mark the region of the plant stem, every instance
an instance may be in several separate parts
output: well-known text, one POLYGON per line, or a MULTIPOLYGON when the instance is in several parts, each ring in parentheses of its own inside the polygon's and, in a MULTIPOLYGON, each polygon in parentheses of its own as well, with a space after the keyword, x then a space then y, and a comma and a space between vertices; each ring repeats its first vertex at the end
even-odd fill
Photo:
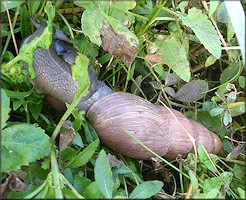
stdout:
POLYGON ((126 11, 126 13, 133 16, 144 20, 147 21, 149 20, 149 18, 138 14, 134 13, 130 11, 126 11))
POLYGON ((73 184, 69 184, 71 183, 63 176, 65 175, 60 174, 61 179, 65 182, 65 184, 69 185, 68 186, 76 196, 80 199, 84 199, 84 197, 78 193, 76 189, 71 185, 73 184))
POLYGON ((175 15, 173 16, 179 17, 179 14, 165 7, 162 7, 162 11, 163 10, 169 13, 170 14, 175 15))
POLYGON ((55 198, 60 199, 64 198, 63 197, 61 189, 60 178, 60 174, 58 164, 55 153, 55 149, 54 145, 52 145, 51 156, 50 154, 51 160, 51 172, 53 184, 54 186, 55 198))
MULTIPOLYGON (((5 45, 2 51, 2 55, 5 53, 8 47, 11 36, 11 32, 9 32, 5 45)), ((12 25, 13 25, 13 29, 14 28, 19 14, 19 7, 21 6, 18 6, 16 10, 12 25)))
POLYGON ((78 104, 82 98, 83 97, 85 96, 88 88, 80 94, 78 98, 74 99, 74 100, 71 105, 70 105, 66 111, 57 125, 52 135, 50 140, 52 144, 53 144, 61 128, 63 123, 69 116, 72 112, 73 110, 78 104))
MULTIPOLYGON (((47 182, 47 180, 45 180, 39 187, 25 197, 23 198, 26 199, 30 199, 34 197, 36 195, 46 186, 47 182)), ((49 177, 49 174, 48 175, 49 177)))
POLYGON ((57 12, 60 17, 62 18, 66 25, 68 29, 72 39, 74 39, 74 35, 71 27, 67 20, 61 13, 57 12))
POLYGON ((163 8, 167 2, 167 0, 165 0, 159 7, 157 10, 152 16, 148 23, 145 27, 142 33, 142 36, 144 34, 151 25, 159 13, 160 13, 161 9, 163 9, 163 8))

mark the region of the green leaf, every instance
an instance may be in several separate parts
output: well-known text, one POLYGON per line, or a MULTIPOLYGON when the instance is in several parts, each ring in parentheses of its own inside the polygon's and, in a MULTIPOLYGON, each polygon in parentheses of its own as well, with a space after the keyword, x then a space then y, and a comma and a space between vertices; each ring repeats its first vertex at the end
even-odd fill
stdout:
POLYGON ((187 59, 187 55, 185 47, 185 44, 181 44, 178 39, 172 36, 170 36, 162 42, 159 46, 157 53, 161 53, 162 55, 162 62, 167 65, 182 79, 187 82, 190 80, 190 76, 191 76, 190 72, 189 63, 187 59))
POLYGON ((52 42, 52 33, 53 29, 51 24, 44 29, 44 30, 41 36, 34 39, 29 43, 24 45, 20 48, 20 52, 19 52, 18 56, 16 56, 14 60, 15 62, 11 61, 1 66, 3 71, 7 71, 12 65, 20 60, 21 60, 28 63, 28 70, 30 75, 32 79, 34 78, 36 74, 32 66, 33 60, 33 56, 32 56, 34 52, 37 48, 41 48, 48 49, 50 46, 52 42))
POLYGON ((209 111, 209 114, 213 117, 221 114, 224 110, 224 108, 216 107, 218 108, 214 108, 209 111))
POLYGON ((6 92, 2 89, 1 92, 1 129, 2 129, 7 125, 6 123, 9 118, 9 112, 11 111, 10 106, 10 100, 7 96, 6 92))
POLYGON ((155 180, 153 181, 146 181, 136 186, 129 196, 129 199, 145 199, 149 198, 159 192, 162 188, 164 184, 160 181, 155 180))
POLYGON ((6 11, 6 9, 5 5, 7 6, 8 10, 15 8, 22 4, 22 3, 26 1, 24 0, 13 1, 7 0, 9 1, 1 1, 1 6, 0 4, 1 12, 1 13, 6 11))
POLYGON ((241 199, 246 199, 246 194, 245 196, 246 192, 246 191, 242 189, 239 187, 237 187, 237 190, 241 199))
POLYGON ((93 182, 88 186, 84 189, 82 195, 87 199, 102 199, 103 197, 103 195, 99 187, 97 182, 95 181, 93 182))
POLYGON ((223 122, 226 127, 229 123, 233 122, 232 121, 232 119, 231 115, 227 109, 224 113, 223 122))
POLYGON ((184 84, 177 92, 174 98, 180 101, 185 102, 193 102, 199 100, 203 97, 204 97, 206 93, 208 90, 208 84, 206 81, 202 80, 193 80, 189 82, 184 84))
POLYGON ((207 67, 212 65, 217 61, 217 57, 216 59, 213 55, 211 55, 206 59, 205 63, 205 67, 207 67))
POLYGON ((21 35, 22 39, 26 38, 32 34, 31 26, 29 18, 30 18, 30 14, 25 4, 24 6, 23 4, 21 14, 21 18, 22 20, 20 21, 21 35))
POLYGON ((237 77, 235 76, 237 75, 239 71, 241 71, 240 63, 236 62, 237 63, 231 64, 224 70, 223 71, 220 76, 220 83, 222 84, 227 82, 233 78, 234 81, 237 77))
POLYGON ((204 125, 204 126, 213 131, 216 132, 220 129, 222 125, 221 126, 221 121, 219 116, 212 117, 209 113, 208 111, 198 111, 197 118, 198 116, 198 121, 204 125))
POLYGON ((68 163, 64 164, 64 167, 67 168, 75 168, 80 167, 84 165, 88 162, 89 162, 89 161, 94 154, 99 144, 99 139, 96 140, 87 147, 81 152, 75 156, 76 157, 70 159, 68 163))
POLYGON ((188 170, 188 174, 190 177, 190 178, 193 188, 194 193, 196 193, 196 192, 198 188, 198 180, 196 176, 192 170, 188 170))
POLYGON ((38 9, 40 5, 41 1, 31 1, 29 2, 30 4, 31 16, 35 15, 38 10, 38 9))
MULTIPOLYGON (((129 66, 135 58, 137 50, 139 44, 137 36, 128 29, 121 21, 117 20, 117 18, 111 17, 109 13, 112 13, 114 9, 110 7, 113 5, 107 1, 89 1, 85 2, 79 1, 75 1, 76 5, 84 7, 86 9, 83 13, 81 20, 81 28, 84 34, 90 38, 90 41, 97 45, 102 47, 111 54, 120 57, 127 66, 129 66), (102 40, 100 35, 104 36, 103 37, 103 42, 102 40)), ((128 9, 134 5, 130 5, 125 7, 124 9, 128 9)))
POLYGON ((201 10, 196 9, 194 6, 193 8, 189 9, 188 14, 186 17, 182 16, 181 17, 183 24, 191 28, 194 32, 196 36, 199 40, 204 46, 212 55, 218 59, 221 57, 221 44, 220 39, 215 29, 210 20, 209 20, 207 15, 203 14, 201 10))
POLYGON ((239 85, 243 90, 245 88, 246 82, 246 78, 243 76, 239 76, 238 81, 239 85))
POLYGON ((15 98, 20 99, 24 98, 28 96, 32 93, 33 90, 28 90, 30 91, 24 92, 13 91, 5 89, 4 89, 6 93, 9 98, 15 98))
POLYGON ((112 176, 112 171, 111 171, 108 159, 104 150, 101 150, 96 161, 94 170, 95 174, 95 179, 102 193, 104 194, 105 198, 112 198, 112 196, 114 184, 112 176))
POLYGON ((215 199, 218 195, 220 191, 218 190, 220 189, 214 188, 212 190, 208 192, 205 198, 206 199, 215 199))
POLYGON ((55 13, 55 6, 53 6, 51 1, 47 1, 46 4, 45 8, 44 9, 44 10, 48 16, 48 20, 51 24, 55 16, 56 11, 55 13))
POLYGON ((233 173, 235 177, 239 179, 239 180, 244 178, 245 176, 245 167, 243 166, 241 166, 237 164, 235 164, 233 169, 233 173))
POLYGON ((209 158, 205 150, 202 146, 198 146, 198 152, 199 158, 201 161, 207 168, 208 169, 213 172, 216 172, 216 170, 212 162, 215 162, 218 158, 217 156, 213 157, 213 160, 211 157, 211 161, 209 158))
POLYGON ((228 105, 229 109, 230 107, 231 116, 234 117, 245 113, 245 110, 246 106, 245 102, 235 102, 228 105))
POLYGON ((130 18, 127 13, 129 9, 130 10, 132 9, 136 6, 136 2, 135 1, 131 1, 127 0, 129 1, 112 1, 114 2, 110 3, 110 7, 111 13, 110 11, 110 16, 116 19, 125 24, 129 19, 130 18))
POLYGON ((209 13, 209 17, 213 15, 217 8, 220 2, 221 1, 212 1, 210 2, 209 13))
POLYGON ((49 136, 45 134, 43 129, 34 126, 30 124, 17 124, 2 130, 2 144, 1 148, 2 152, 1 156, 2 162, 2 171, 7 172, 18 169, 23 165, 28 165, 28 163, 44 157, 49 155, 51 148, 49 140, 49 136))
POLYGON ((79 86, 75 93, 74 101, 78 98, 79 98, 82 93, 83 93, 83 96, 87 96, 85 95, 88 94, 88 90, 90 83, 88 72, 89 59, 84 55, 78 52, 75 60, 75 64, 71 66, 72 74, 73 79, 76 80, 79 86))

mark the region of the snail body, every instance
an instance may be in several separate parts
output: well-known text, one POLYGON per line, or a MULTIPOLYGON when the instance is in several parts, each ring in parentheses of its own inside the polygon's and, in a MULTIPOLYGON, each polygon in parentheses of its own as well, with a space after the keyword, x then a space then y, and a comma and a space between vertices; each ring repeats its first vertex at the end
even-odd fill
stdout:
MULTIPOLYGON (((87 111, 86 116, 97 132, 101 141, 111 148, 123 154, 140 159, 147 159, 154 156, 142 147, 124 132, 127 131, 134 135, 141 142, 161 156, 172 159, 178 156, 185 157, 189 152, 193 152, 194 148, 188 135, 178 123, 177 119, 182 125, 195 140, 196 146, 203 145, 208 152, 217 154, 223 147, 221 142, 218 136, 207 129, 202 125, 185 117, 182 113, 172 109, 177 121, 165 106, 157 106, 138 96, 128 93, 118 92, 114 92, 103 82, 97 80, 95 72, 91 66, 89 70, 90 84, 89 91, 86 97, 82 98, 78 105, 78 109, 87 111)), ((67 47, 67 40, 62 40, 53 35, 54 39, 52 45, 48 50, 42 49, 38 49, 34 52, 33 67, 36 72, 36 76, 32 81, 35 87, 44 94, 48 95, 50 104, 57 109, 59 103, 71 103, 78 86, 77 82, 71 78, 70 65, 75 61, 76 50, 71 47, 67 47)), ((40 34, 41 24, 36 32, 40 34)), ((35 37, 35 33, 28 39, 35 37)))

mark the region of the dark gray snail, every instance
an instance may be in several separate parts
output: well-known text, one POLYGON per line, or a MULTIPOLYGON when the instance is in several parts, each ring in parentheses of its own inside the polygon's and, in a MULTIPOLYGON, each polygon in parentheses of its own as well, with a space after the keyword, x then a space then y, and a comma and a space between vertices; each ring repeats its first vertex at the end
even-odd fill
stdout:
MULTIPOLYGON (((161 156, 168 158, 173 159, 179 156, 185 157, 189 152, 193 152, 194 148, 188 135, 181 127, 171 113, 163 106, 155 105, 140 97, 129 93, 117 92, 112 91, 104 82, 97 80, 95 72, 91 66, 89 69, 90 85, 88 95, 82 99, 78 105, 78 109, 87 111, 86 116, 95 129, 98 134, 100 139, 104 144, 118 152, 131 157, 141 159, 150 159, 153 155, 142 147, 125 133, 126 130, 132 134, 145 145, 161 156)), ((58 109, 58 105, 62 105, 64 102, 71 103, 78 85, 76 81, 72 79, 70 72, 70 66, 74 61, 76 55, 76 51, 73 47, 69 46, 70 41, 54 34, 52 44, 48 50, 42 49, 37 49, 34 53, 33 58, 33 67, 36 72, 36 76, 32 81, 36 89, 47 95, 49 103, 58 109)), ((176 117, 183 126, 195 140, 196 146, 203 145, 208 152, 216 154, 220 152, 223 148, 222 142, 216 134, 210 131, 200 124, 187 118, 181 113, 173 109, 171 109, 176 117)), ((24 43, 30 42, 33 38, 41 34, 46 25, 42 23, 39 27, 24 43)))

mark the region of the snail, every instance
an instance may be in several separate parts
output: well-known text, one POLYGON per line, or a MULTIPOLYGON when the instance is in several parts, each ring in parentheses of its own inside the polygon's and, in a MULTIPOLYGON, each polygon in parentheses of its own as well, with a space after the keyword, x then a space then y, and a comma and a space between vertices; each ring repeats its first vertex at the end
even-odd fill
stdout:
MULTIPOLYGON (((185 157, 189 153, 195 151, 188 135, 181 127, 171 113, 166 107, 159 105, 155 105, 147 100, 133 94, 122 92, 115 92, 103 82, 97 80, 95 71, 90 66, 89 71, 90 84, 89 91, 86 97, 82 98, 77 107, 80 110, 85 110, 87 118, 95 129, 100 139, 105 145, 118 152, 131 157, 139 159, 149 159, 153 155, 143 148, 124 132, 127 131, 134 135, 140 141, 159 155, 166 158, 173 159, 179 156, 185 157)), ((69 45, 70 41, 54 35, 52 44, 48 50, 40 49, 35 50, 33 57, 33 67, 36 72, 36 76, 32 81, 36 89, 48 96, 49 103, 55 107, 58 107, 66 102, 71 103, 78 85, 76 81, 72 79, 70 72, 70 65, 73 63, 76 56, 76 49, 69 45)), ((203 145, 208 153, 218 154, 223 148, 222 142, 216 134, 210 131, 200 124, 187 118, 179 111, 171 109, 177 119, 195 140, 196 146, 203 145)), ((37 30, 25 42, 27 43, 40 34, 46 25, 42 23, 37 30)))

